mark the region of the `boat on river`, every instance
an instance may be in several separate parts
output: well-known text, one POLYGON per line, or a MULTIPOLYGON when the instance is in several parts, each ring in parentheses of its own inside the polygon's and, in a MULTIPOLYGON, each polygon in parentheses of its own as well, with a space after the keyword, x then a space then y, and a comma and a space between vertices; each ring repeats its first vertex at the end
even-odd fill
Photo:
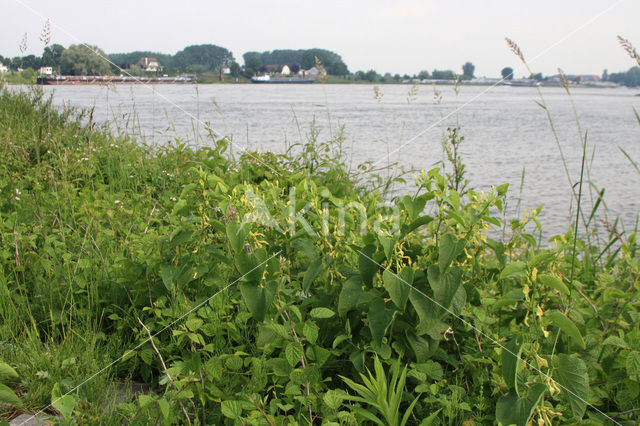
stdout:
POLYGON ((315 78, 293 77, 279 77, 273 78, 269 75, 262 75, 260 76, 255 76, 251 79, 253 83, 259 83, 282 84, 309 84, 315 82, 315 78))

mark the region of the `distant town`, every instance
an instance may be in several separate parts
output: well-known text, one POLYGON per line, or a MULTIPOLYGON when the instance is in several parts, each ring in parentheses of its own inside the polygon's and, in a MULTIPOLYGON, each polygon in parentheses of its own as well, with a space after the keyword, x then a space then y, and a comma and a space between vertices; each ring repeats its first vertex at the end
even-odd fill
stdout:
POLYGON ((239 64, 228 49, 210 44, 188 46, 174 55, 147 51, 107 54, 97 46, 78 44, 66 48, 59 44, 46 44, 41 56, 29 55, 10 58, 0 55, 0 81, 11 83, 73 84, 132 83, 173 83, 311 83, 315 82, 332 83, 421 84, 452 84, 457 83, 483 85, 503 84, 513 86, 560 85, 566 84, 591 87, 640 86, 640 68, 636 66, 626 71, 609 74, 605 69, 601 75, 560 74, 544 76, 540 73, 534 73, 527 77, 515 78, 513 68, 508 66, 496 71, 496 77, 479 77, 475 75, 475 66, 470 62, 463 63, 459 72, 452 70, 422 70, 414 74, 403 74, 379 73, 374 70, 351 72, 339 54, 325 49, 284 49, 261 52, 247 52, 242 55, 243 65, 239 64))

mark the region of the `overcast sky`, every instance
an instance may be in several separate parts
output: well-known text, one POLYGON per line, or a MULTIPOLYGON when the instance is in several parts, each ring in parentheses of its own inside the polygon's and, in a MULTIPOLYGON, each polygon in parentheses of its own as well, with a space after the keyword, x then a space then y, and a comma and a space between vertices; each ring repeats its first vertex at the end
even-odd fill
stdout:
POLYGON ((377 0, 228 0, 222 1, 184 0, 180 1, 114 0, 100 2, 69 0, 0 0, 0 55, 13 57, 20 54, 19 46, 24 33, 28 34, 28 53, 41 55, 43 46, 39 39, 46 17, 51 20, 52 42, 67 46, 80 41, 97 45, 108 53, 148 50, 172 54, 188 45, 210 43, 230 49, 240 64, 243 52, 320 47, 334 51, 341 55, 351 71, 374 69, 381 73, 416 73, 423 69, 451 69, 460 73, 463 62, 470 61, 476 66, 476 76, 499 76, 502 67, 513 66, 517 76, 525 74, 505 44, 504 37, 508 36, 519 44, 534 71, 550 75, 559 67, 568 73, 584 73, 601 74, 605 67, 611 72, 629 69, 634 64, 616 42, 616 34, 628 38, 640 50, 640 0, 542 0, 530 1, 510 0, 458 1, 414 0, 381 1, 377 0))

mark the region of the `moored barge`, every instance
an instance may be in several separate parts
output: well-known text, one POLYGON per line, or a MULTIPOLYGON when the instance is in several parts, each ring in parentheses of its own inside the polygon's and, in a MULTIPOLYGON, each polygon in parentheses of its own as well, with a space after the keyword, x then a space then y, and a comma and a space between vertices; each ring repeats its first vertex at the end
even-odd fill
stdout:
POLYGON ((103 84, 187 84, 196 82, 196 78, 191 76, 167 77, 144 77, 122 76, 70 76, 58 75, 54 76, 50 75, 48 76, 39 76, 37 79, 37 84, 46 85, 80 85, 103 84))

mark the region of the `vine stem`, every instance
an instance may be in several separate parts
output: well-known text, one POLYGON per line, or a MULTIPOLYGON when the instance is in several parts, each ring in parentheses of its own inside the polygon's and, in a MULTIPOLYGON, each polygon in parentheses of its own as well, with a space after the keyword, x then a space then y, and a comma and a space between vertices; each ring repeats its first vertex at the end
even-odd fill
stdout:
MULTIPOLYGON (((302 344, 292 323, 288 310, 284 309, 283 311, 288 321, 290 327, 294 336, 295 341, 302 346, 302 344)), ((308 398, 310 395, 310 384, 308 379, 309 378, 305 379, 306 389, 306 394, 308 398)), ((313 418, 312 412, 311 405, 308 405, 309 414, 310 418, 309 417, 310 424, 313 424, 314 416, 313 418)), ((301 365, 304 370, 306 370, 306 365, 304 357, 304 353, 300 359, 301 365)))
MULTIPOLYGON (((179 392, 179 390, 173 379, 169 373, 168 373, 166 365, 161 354, 157 348, 154 342, 152 335, 150 331, 138 316, 137 318, 138 321, 145 330, 149 336, 149 340, 154 350, 158 356, 161 362, 163 369, 164 374, 165 374, 175 389, 179 392)), ((178 402, 184 415, 185 415, 188 424, 191 425, 191 421, 186 410, 184 406, 180 400, 178 402)))

